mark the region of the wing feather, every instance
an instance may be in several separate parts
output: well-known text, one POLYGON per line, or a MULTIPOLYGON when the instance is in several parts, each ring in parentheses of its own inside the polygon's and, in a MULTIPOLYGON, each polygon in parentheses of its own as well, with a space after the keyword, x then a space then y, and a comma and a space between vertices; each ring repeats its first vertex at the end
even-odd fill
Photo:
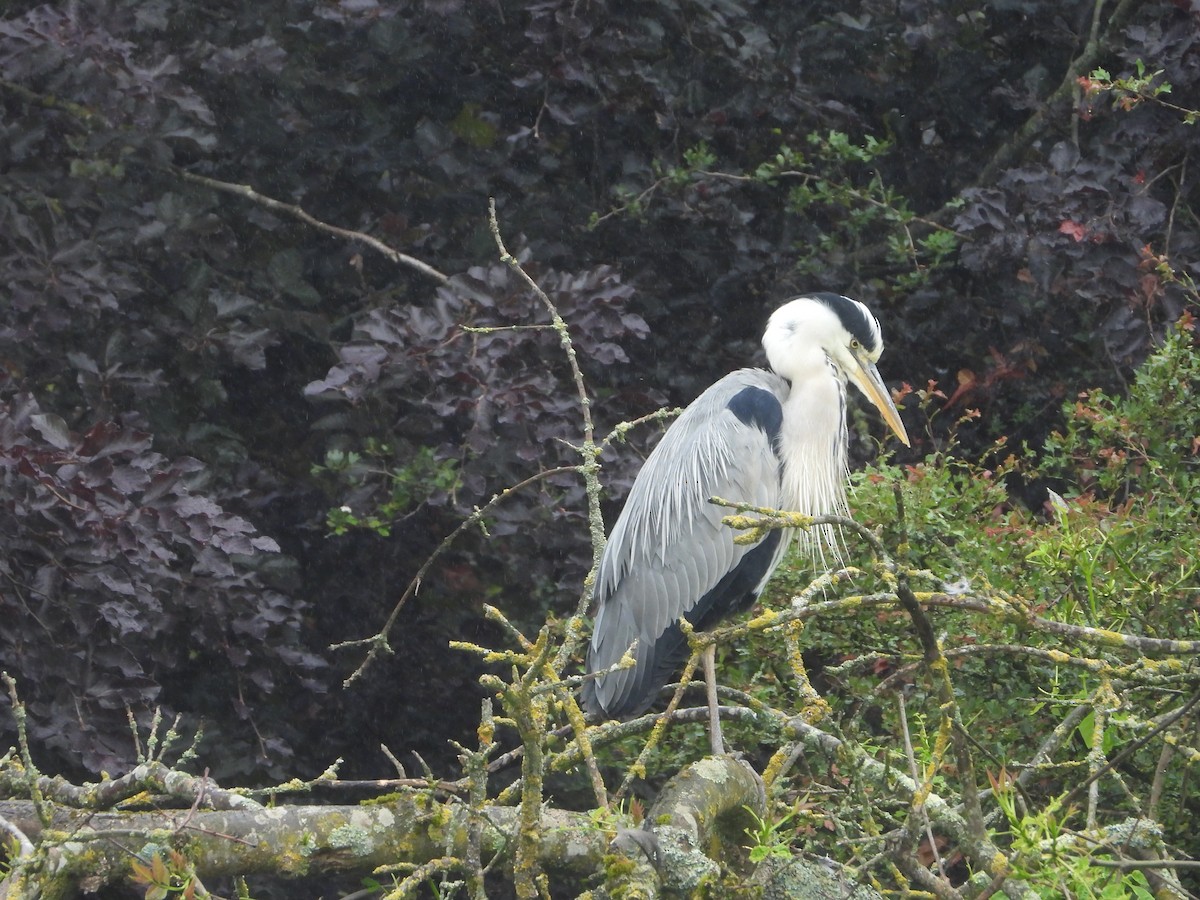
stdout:
POLYGON ((769 372, 749 369, 731 373, 704 392, 669 429, 644 464, 610 536, 602 561, 596 590, 597 610, 588 658, 588 672, 598 672, 615 664, 636 639, 636 667, 603 675, 585 683, 584 700, 590 714, 635 715, 651 703, 681 652, 677 624, 681 616, 720 616, 726 609, 695 611, 697 603, 741 602, 742 597, 713 598, 714 589, 723 584, 736 585, 738 594, 757 593, 787 544, 777 540, 764 575, 746 590, 742 580, 727 578, 755 547, 734 545, 734 532, 720 523, 727 510, 707 502, 712 495, 774 508, 780 501, 780 463, 771 434, 754 422, 743 421, 729 405, 745 388, 761 388, 777 404, 787 397, 787 382, 769 372))

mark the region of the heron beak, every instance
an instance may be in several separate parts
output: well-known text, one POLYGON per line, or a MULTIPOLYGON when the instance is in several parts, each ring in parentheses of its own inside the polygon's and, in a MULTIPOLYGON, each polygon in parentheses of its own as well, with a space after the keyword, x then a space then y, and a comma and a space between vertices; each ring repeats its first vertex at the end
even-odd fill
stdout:
POLYGON ((850 376, 854 383, 878 410, 889 427, 906 447, 911 446, 907 431, 875 365, 865 359, 856 359, 859 365, 851 369, 850 376))

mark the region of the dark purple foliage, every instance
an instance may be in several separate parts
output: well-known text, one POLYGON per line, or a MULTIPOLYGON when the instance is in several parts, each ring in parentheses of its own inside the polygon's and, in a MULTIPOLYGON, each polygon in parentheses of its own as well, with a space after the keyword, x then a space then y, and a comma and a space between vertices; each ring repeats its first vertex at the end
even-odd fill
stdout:
MULTIPOLYGON (((448 759, 445 738, 467 736, 478 714, 477 670, 445 649, 449 637, 502 641, 481 618, 481 603, 492 598, 528 626, 573 608, 588 555, 578 478, 546 479, 503 505, 432 573, 391 638, 398 655, 347 694, 326 690, 329 642, 374 632, 427 554, 472 506, 545 467, 572 463, 580 426, 570 374, 552 331, 469 334, 460 326, 546 323, 545 310, 496 258, 484 216, 491 195, 511 245, 527 235, 532 272, 571 323, 600 428, 692 397, 724 371, 756 361, 759 331, 773 303, 798 289, 838 289, 870 302, 885 320, 888 376, 920 384, 1002 359, 1021 378, 997 378, 985 419, 992 431, 1043 433, 1067 386, 1114 382, 1179 308, 1181 293, 1157 278, 1144 247, 1197 276, 1195 127, 1149 103, 1124 113, 1100 97, 1078 111, 1066 97, 1046 103, 1093 32, 1100 42, 1096 62, 1118 75, 1161 69, 1181 105, 1200 95, 1197 11, 1187 0, 1117 5, 1129 19, 1091 23, 1096 3, 992 2, 967 11, 940 2, 588 1, 281 0, 267 4, 133 0, 41 5, 17 0, 0 12, 0 641, 3 666, 19 678, 47 765, 119 769, 132 757, 124 706, 144 720, 155 703, 207 721, 213 770, 251 776, 318 771, 340 754, 362 775, 378 774, 377 742, 448 759), (913 289, 876 230, 851 247, 824 243, 855 210, 828 205, 792 212, 785 187, 701 175, 657 186, 635 214, 588 221, 648 189, 702 140, 723 172, 742 173, 829 130, 890 140, 894 151, 858 171, 823 173, 862 185, 876 176, 918 213, 953 225, 965 238, 960 254, 913 289), (457 277, 444 286, 246 200, 183 180, 179 171, 245 184, 341 226, 362 230, 457 277), (410 476, 405 497, 379 472, 350 488, 311 475, 330 450, 362 452, 373 440, 390 472, 429 457, 458 473, 454 489, 410 476), (391 504, 393 536, 326 536, 326 511, 345 504, 364 516, 391 504), (1041 111, 1033 140, 1016 142, 1022 124, 1041 111)), ((635 470, 635 450, 622 446, 603 460, 616 498, 635 470)))
MULTIPOLYGON (((396 465, 417 446, 434 446, 440 458, 456 460, 460 495, 457 507, 444 492, 426 500, 465 516, 474 504, 540 471, 581 462, 571 445, 581 441, 582 425, 577 396, 558 333, 549 327, 550 314, 511 268, 498 262, 472 268, 435 291, 432 303, 424 308, 371 310, 357 321, 352 338, 338 349, 339 361, 322 380, 308 384, 304 393, 334 410, 314 425, 351 443, 343 425, 360 420, 346 415, 345 406, 371 405, 373 422, 384 422, 384 432, 404 441, 396 465), (487 334, 472 333, 462 327, 501 329, 487 334)), ((501 544, 472 561, 473 567, 486 570, 508 558, 521 557, 526 606, 520 614, 533 628, 550 599, 572 596, 590 564, 582 479, 565 473, 546 480, 495 509, 488 530, 501 544), (552 520, 554 528, 537 529, 552 520)), ((596 384, 608 366, 629 366, 625 346, 648 335, 642 318, 626 309, 634 292, 609 265, 574 274, 529 267, 570 328, 575 349, 586 377, 596 384)), ((388 484, 381 481, 375 490, 356 494, 356 506, 369 509, 386 501, 388 484)), ((621 402, 648 411, 654 407, 656 392, 622 395, 621 402)))
MULTIPOLYGON (((105 420, 77 435, 58 414, 44 412, 29 394, 16 390, 9 376, 0 376, 0 525, 6 551, 0 559, 0 642, 7 671, 19 674, 32 717, 31 735, 39 748, 59 752, 93 770, 119 768, 130 749, 114 737, 126 729, 126 708, 142 712, 149 703, 163 703, 169 710, 184 698, 163 696, 162 683, 202 659, 233 677, 223 696, 189 699, 194 711, 236 704, 232 684, 244 681, 257 687, 250 692, 270 691, 278 666, 312 668, 320 663, 297 650, 299 604, 262 582, 250 561, 259 554, 279 552, 277 543, 200 491, 204 464, 190 457, 169 460, 152 450, 148 433, 105 420)), ((271 763, 285 762, 277 751, 271 763)))

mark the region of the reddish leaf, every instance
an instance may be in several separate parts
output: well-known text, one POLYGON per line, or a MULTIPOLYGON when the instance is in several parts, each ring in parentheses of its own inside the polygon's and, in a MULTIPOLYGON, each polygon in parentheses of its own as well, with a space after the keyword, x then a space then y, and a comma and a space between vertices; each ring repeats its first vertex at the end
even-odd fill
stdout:
POLYGON ((1070 220, 1065 220, 1060 223, 1059 232, 1067 235, 1073 238, 1076 242, 1080 242, 1084 240, 1088 233, 1087 227, 1080 223, 1070 220))

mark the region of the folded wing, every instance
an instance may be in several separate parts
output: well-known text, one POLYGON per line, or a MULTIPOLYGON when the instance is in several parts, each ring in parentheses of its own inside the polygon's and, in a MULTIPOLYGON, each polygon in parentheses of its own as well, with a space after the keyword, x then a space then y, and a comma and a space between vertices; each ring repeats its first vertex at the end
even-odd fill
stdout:
POLYGON ((683 616, 699 630, 709 629, 720 619, 753 603, 786 549, 786 537, 777 530, 757 545, 735 545, 735 532, 720 522, 730 511, 707 502, 712 495, 773 508, 780 504, 780 460, 776 448, 788 382, 764 370, 744 369, 726 376, 703 393, 671 426, 639 474, 606 546, 596 587, 597 610, 587 664, 588 673, 603 671, 616 664, 634 643, 635 667, 611 672, 586 682, 582 696, 589 716, 625 718, 642 713, 690 653, 677 621, 683 616))

